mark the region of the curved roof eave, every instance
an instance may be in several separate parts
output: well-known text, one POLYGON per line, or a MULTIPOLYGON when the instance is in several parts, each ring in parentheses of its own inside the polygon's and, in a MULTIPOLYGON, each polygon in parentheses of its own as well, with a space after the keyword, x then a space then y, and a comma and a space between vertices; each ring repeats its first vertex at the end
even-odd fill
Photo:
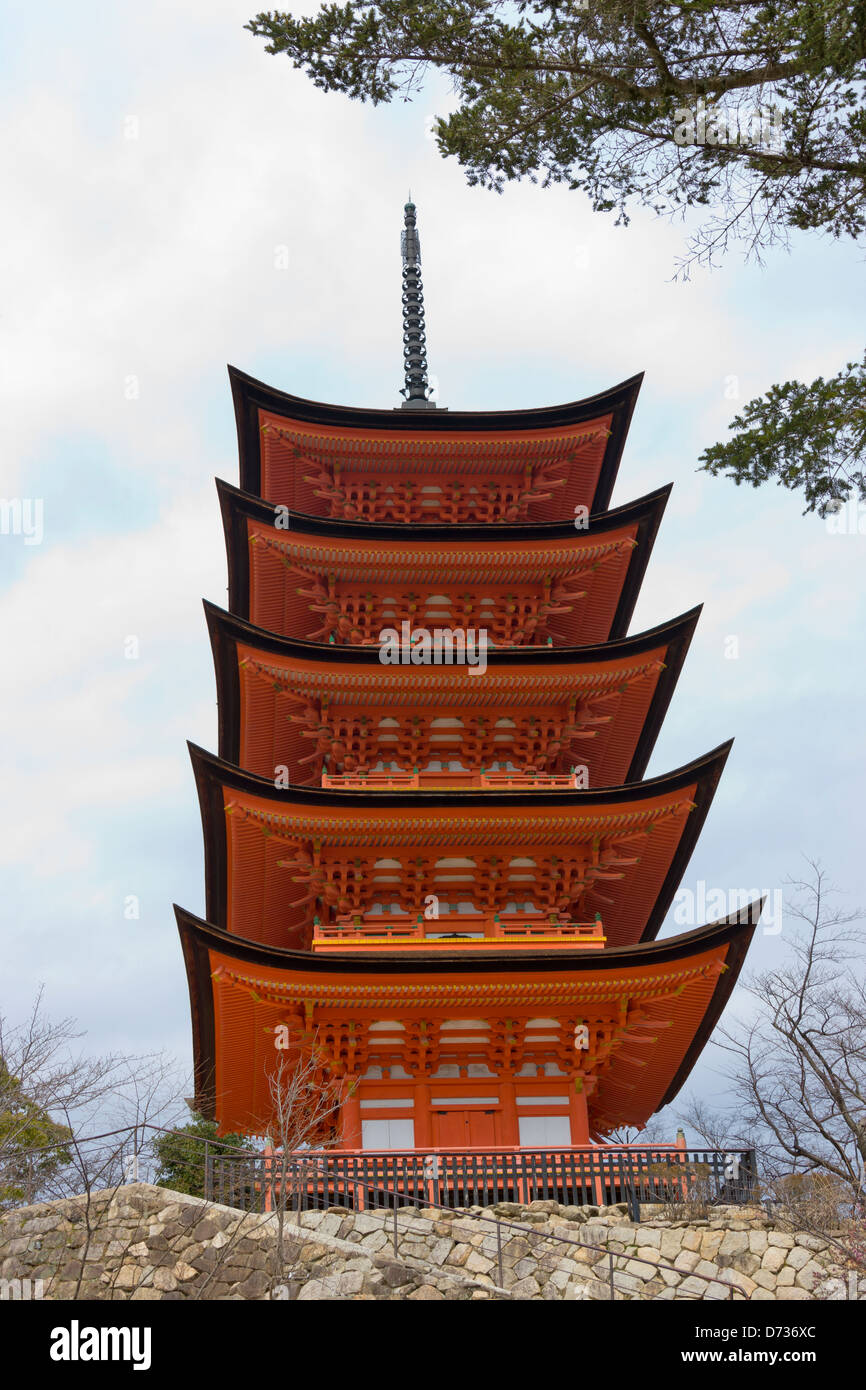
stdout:
MULTIPOLYGON (((403 792, 388 790, 364 792, 364 810, 372 804, 395 809, 415 809, 445 807, 458 803, 465 807, 489 808, 494 805, 510 806, 563 807, 641 800, 675 792, 693 781, 718 780, 733 743, 732 739, 671 772, 640 781, 601 788, 497 792, 479 789, 416 789, 403 792)), ((197 779, 204 776, 254 797, 267 798, 281 805, 358 807, 358 792, 328 788, 276 787, 273 781, 248 772, 189 741, 188 747, 197 779)))
MULTIPOLYGON (((572 809, 599 804, 613 805, 623 801, 648 799, 677 791, 691 783, 697 783, 694 810, 689 815, 640 937, 644 941, 655 939, 691 857, 711 805, 733 741, 729 742, 673 772, 642 781, 609 788, 525 792, 468 790, 413 790, 406 792, 378 791, 365 794, 365 811, 375 806, 414 809, 458 806, 488 811, 497 806, 572 809)), ((226 921, 227 842, 222 787, 227 786, 255 797, 267 798, 282 806, 358 806, 357 792, 318 788, 277 788, 272 781, 244 771, 188 741, 199 801, 204 840, 207 911, 211 917, 226 921)))
POLYGON ((228 369, 236 416, 242 486, 258 494, 261 486, 261 445, 257 416, 260 409, 298 421, 346 428, 408 433, 443 434, 472 431, 530 431, 580 423, 603 414, 613 413, 613 421, 590 511, 602 511, 608 506, 635 405, 643 379, 643 372, 591 397, 555 406, 499 411, 403 411, 399 408, 375 409, 341 406, 308 400, 273 388, 229 364, 228 369))
MULTIPOLYGON (((582 647, 561 647, 494 648, 487 653, 488 666, 495 671, 523 667, 538 668, 540 673, 551 666, 570 665, 576 668, 598 662, 641 656, 643 652, 666 646, 665 668, 660 675, 625 780, 640 780, 646 768, 682 670, 702 606, 698 606, 664 623, 634 635, 582 647)), ((209 632, 217 682, 221 756, 231 762, 239 762, 240 716, 240 687, 236 649, 241 642, 287 661, 298 660, 320 663, 323 672, 336 666, 375 668, 380 664, 376 647, 326 646, 320 643, 278 636, 204 599, 203 603, 209 632)))
POLYGON ((265 945, 232 934, 175 904, 174 909, 180 933, 191 932, 200 942, 246 962, 276 969, 296 969, 315 975, 350 973, 380 975, 385 961, 391 974, 457 973, 480 974, 500 971, 504 963, 522 971, 574 970, 581 972, 634 969, 644 965, 672 963, 734 941, 743 942, 743 956, 760 917, 765 899, 759 898, 722 919, 673 937, 592 951, 577 949, 572 954, 562 950, 515 953, 512 957, 500 949, 483 954, 443 956, 399 955, 393 952, 341 955, 331 952, 321 954, 265 945))
MULTIPOLYGON (((578 531, 571 522, 477 526, 473 525, 431 526, 423 528, 424 542, 451 541, 488 545, 497 541, 560 541, 571 538, 596 539, 613 530, 636 525, 638 542, 631 554, 610 631, 611 640, 625 635, 636 604, 662 518, 673 484, 668 484, 636 500, 592 516, 588 529, 578 531)), ((227 554, 230 610, 244 618, 250 611, 250 565, 245 518, 274 526, 274 505, 217 478, 216 482, 222 515, 227 554)), ((283 533, 301 536, 402 542, 404 546, 418 532, 417 528, 315 518, 294 512, 291 527, 283 533)))
MULTIPOLYGON (((365 522, 322 517, 296 512, 290 514, 291 525, 284 530, 301 536, 407 542, 422 536, 425 543, 457 540, 472 544, 519 541, 560 540, 572 537, 587 539, 657 513, 659 522, 674 483, 668 483, 628 503, 592 514, 587 529, 577 528, 573 521, 500 523, 432 523, 422 527, 400 523, 365 522)), ((216 477, 215 481, 225 523, 234 511, 266 525, 274 526, 276 504, 265 500, 255 493, 216 477)))
MULTIPOLYGON (((626 970, 649 964, 679 961, 710 949, 727 949, 724 970, 719 974, 711 997, 689 1047, 656 1110, 671 1103, 690 1074, 730 998, 765 903, 763 897, 720 920, 672 938, 609 949, 602 953, 582 952, 566 958, 543 953, 522 955, 513 963, 518 969, 529 972, 567 967, 577 971, 626 970)), ((197 1097, 203 1110, 213 1119, 215 1112, 216 1039, 213 997, 208 950, 221 950, 248 963, 280 969, 302 968, 314 977, 352 970, 361 975, 380 973, 383 964, 381 957, 350 958, 265 947, 228 934, 176 905, 174 909, 187 971, 191 1008, 197 1097)), ((399 976, 425 969, 446 973, 478 974, 495 969, 500 976, 507 959, 500 954, 488 958, 420 960, 416 958, 388 957, 389 972, 399 976)))

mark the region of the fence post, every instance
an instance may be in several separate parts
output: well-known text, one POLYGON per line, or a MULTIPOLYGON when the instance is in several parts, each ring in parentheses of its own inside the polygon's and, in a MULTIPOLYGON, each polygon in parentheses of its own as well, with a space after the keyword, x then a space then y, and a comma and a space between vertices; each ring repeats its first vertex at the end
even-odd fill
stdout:
POLYGON ((754 1148, 747 1151, 746 1164, 746 1173, 745 1194, 748 1201, 754 1200, 758 1186, 758 1177, 757 1154, 754 1148))
POLYGON ((504 1274, 503 1257, 501 1233, 501 1222, 497 1216, 496 1226, 499 1279, 500 1287, 504 1288, 504 1274))
POLYGON ((213 1196, 213 1188, 211 1171, 210 1166, 210 1152, 209 1139, 205 1138, 204 1168, 204 1194, 206 1200, 212 1200, 213 1196))
POLYGON ((639 1224, 641 1220, 641 1205, 634 1187, 631 1174, 630 1173, 626 1192, 626 1196, 629 1218, 636 1223, 639 1224))
POLYGON ((614 1256, 612 1252, 609 1252, 609 1273, 610 1295, 611 1300, 615 1300, 614 1269, 614 1256))
POLYGON ((398 1240, 397 1217, 397 1210, 396 1191, 392 1191, 393 1211, 393 1244, 395 1259, 398 1254, 398 1240))

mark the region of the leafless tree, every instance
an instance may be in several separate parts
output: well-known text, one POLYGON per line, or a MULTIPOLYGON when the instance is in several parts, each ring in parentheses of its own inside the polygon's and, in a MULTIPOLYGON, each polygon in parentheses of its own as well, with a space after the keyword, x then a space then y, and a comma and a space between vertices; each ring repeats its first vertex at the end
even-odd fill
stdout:
POLYGON ((341 1088, 328 1066, 317 1039, 309 1050, 281 1051, 269 1077, 271 1116, 267 1137, 266 1179, 277 1224, 277 1247, 283 1263, 277 1279, 285 1279, 290 1274, 291 1245, 285 1241, 286 1214, 296 1205, 300 1213, 304 1189, 316 1191, 319 1181, 327 1182, 323 1152, 338 1142, 336 1129, 341 1103, 341 1088))
POLYGON ((614 1129, 604 1136, 604 1142, 619 1145, 636 1145, 669 1149, 673 1143, 662 1121, 657 1117, 653 1117, 643 1126, 621 1126, 614 1129))
POLYGON ((718 1030, 713 1046, 726 1061, 725 1074, 733 1101, 715 1114, 705 1102, 692 1101, 682 1118, 712 1146, 754 1148, 758 1155, 762 1190, 793 1225, 831 1237, 835 1231, 845 1249, 861 1250, 866 1192, 866 990, 863 913, 842 911, 833 903, 835 893, 820 862, 809 860, 809 876, 789 882, 796 895, 786 906, 786 921, 796 925, 780 944, 785 954, 778 964, 747 977, 742 984, 750 1001, 749 1014, 718 1030))
POLYGON ((74 1195, 122 1182, 143 1146, 137 1139, 142 1125, 175 1123, 182 1112, 182 1079, 177 1065, 165 1054, 91 1056, 79 1046, 84 1035, 69 1017, 54 1021, 45 1013, 41 988, 24 1022, 14 1025, 0 1014, 0 1192, 7 1194, 7 1204, 74 1195), (82 1144, 77 1136, 127 1129, 127 1135, 107 1134, 103 1145, 82 1144))

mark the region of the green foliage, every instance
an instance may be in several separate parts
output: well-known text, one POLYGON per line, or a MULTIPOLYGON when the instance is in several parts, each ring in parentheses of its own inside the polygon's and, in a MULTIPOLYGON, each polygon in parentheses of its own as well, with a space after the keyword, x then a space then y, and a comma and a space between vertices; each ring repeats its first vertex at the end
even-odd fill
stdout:
POLYGON ((0 1210, 35 1201, 57 1171, 71 1161, 72 1155, 66 1141, 72 1139, 72 1131, 65 1126, 54 1122, 48 1112, 26 1094, 20 1080, 9 1072, 6 1062, 0 1057, 0 1210))
POLYGON ((772 478, 789 489, 803 489, 807 511, 816 511, 824 517, 852 494, 866 501, 866 478, 862 463, 866 449, 866 354, 861 364, 850 363, 833 378, 818 378, 809 385, 793 380, 772 387, 764 396, 753 399, 728 427, 736 432, 734 439, 708 447, 701 456, 702 469, 715 476, 722 472, 738 484, 749 483, 755 488, 772 478))
POLYGON ((596 210, 617 211, 622 222, 633 199, 665 214, 712 203, 720 214, 698 244, 710 259, 734 233, 759 246, 787 228, 822 228, 832 234, 858 236, 866 227, 866 116, 862 108, 862 82, 866 72, 866 0, 540 0, 352 0, 297 18, 283 11, 261 12, 246 27, 274 54, 283 53, 320 88, 377 104, 418 91, 429 67, 449 75, 458 110, 437 124, 438 149, 466 167, 468 181, 501 191, 508 181, 526 177, 586 191, 596 210), (678 142, 675 131, 699 100, 725 120, 722 138, 695 144, 678 142), (741 138, 752 117, 776 109, 779 123, 771 141, 758 133, 741 138))
POLYGON ((210 1157, 235 1152, 256 1152, 255 1145, 245 1136, 232 1133, 219 1136, 216 1123, 205 1119, 196 1111, 192 1123, 153 1139, 153 1151, 158 1163, 155 1185, 167 1187, 178 1192, 201 1197, 205 1196, 205 1179, 204 1168, 206 1147, 203 1140, 210 1140, 210 1157))
MULTIPOLYGON (((438 148, 464 165, 468 181, 501 192, 510 180, 563 184, 588 194, 595 211, 613 212, 624 225, 635 202, 669 217, 703 206, 708 216, 693 238, 689 258, 712 263, 737 239, 754 254, 798 228, 857 238, 866 231, 866 0, 407 0, 349 0, 298 18, 281 11, 261 12, 246 26, 272 54, 284 54, 320 88, 377 104, 418 92, 430 67, 448 75, 458 108, 435 126, 438 148)), ((810 384, 789 381, 749 404, 732 425, 736 438, 704 451, 703 468, 757 486, 768 478, 805 492, 807 511, 823 512, 856 488, 863 497, 863 370, 850 365, 835 377, 810 384)))

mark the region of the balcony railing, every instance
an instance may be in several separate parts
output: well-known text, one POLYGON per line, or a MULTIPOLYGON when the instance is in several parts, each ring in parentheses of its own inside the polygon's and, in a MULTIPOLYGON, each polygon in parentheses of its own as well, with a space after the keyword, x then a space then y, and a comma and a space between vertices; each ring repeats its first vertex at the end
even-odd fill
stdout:
POLYGON ((514 950, 545 948, 604 949, 606 940, 600 916, 591 922, 572 922, 557 916, 545 917, 539 913, 504 914, 484 913, 461 913, 428 920, 419 914, 415 919, 408 914, 368 914, 339 917, 335 922, 323 923, 314 918, 313 948, 314 952, 376 950, 386 947, 412 952, 437 953, 484 951, 496 946, 514 950))
POLYGON ((515 790, 520 791, 573 789, 579 786, 577 773, 561 774, 527 773, 500 771, 483 772, 467 771, 415 771, 411 772, 380 772, 341 774, 322 774, 322 787, 327 788, 358 791, 369 790, 393 790, 397 791, 440 788, 457 789, 515 790))
POLYGON ((608 1146, 599 1145, 552 1149, 422 1149, 384 1152, 341 1150, 298 1152, 284 1159, 281 1155, 226 1155, 209 1159, 208 1194, 219 1203, 256 1210, 271 1210, 283 1187, 286 1203, 299 1211, 340 1206, 352 1209, 436 1205, 452 1208, 493 1205, 504 1201, 526 1204, 538 1198, 576 1206, 628 1203, 633 1211, 643 1203, 747 1203, 757 1200, 757 1169, 753 1150, 692 1150, 678 1147, 608 1146))

